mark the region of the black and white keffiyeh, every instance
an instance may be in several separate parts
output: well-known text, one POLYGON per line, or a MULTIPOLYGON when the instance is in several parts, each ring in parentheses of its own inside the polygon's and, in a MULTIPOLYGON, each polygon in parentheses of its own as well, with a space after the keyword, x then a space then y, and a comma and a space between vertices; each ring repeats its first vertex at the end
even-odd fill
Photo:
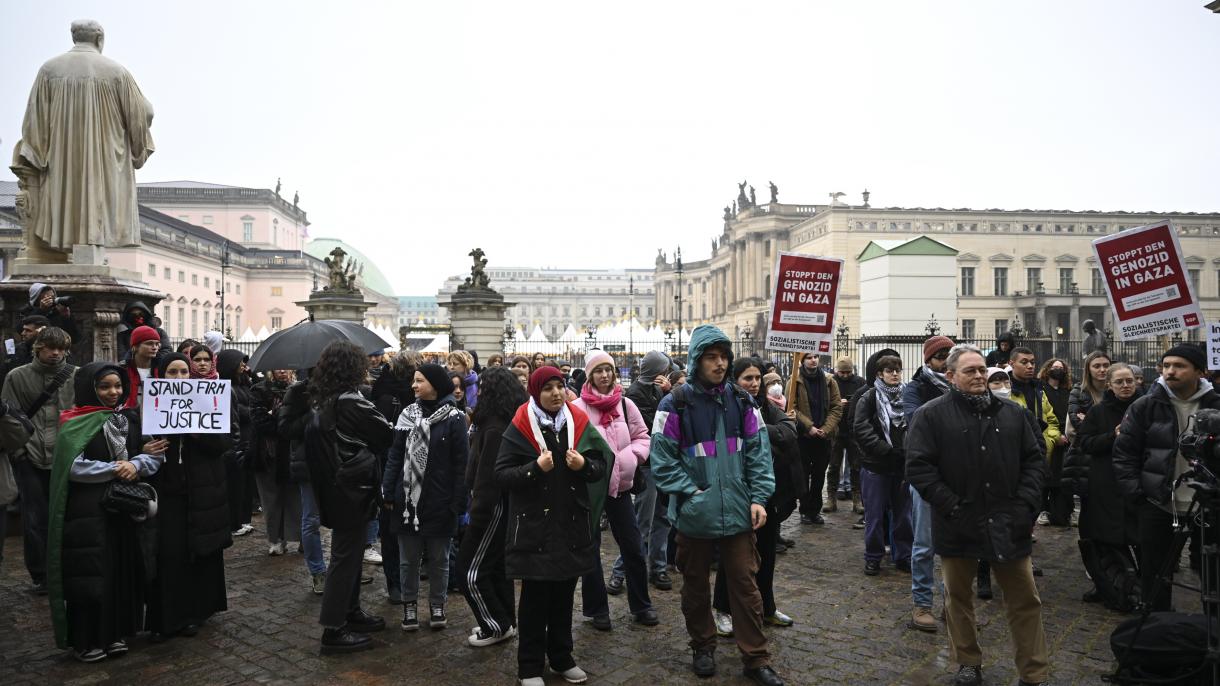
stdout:
POLYGON ((398 418, 395 429, 407 432, 407 437, 403 467, 404 515, 404 523, 418 528, 419 524, 417 510, 429 456, 429 440, 432 426, 447 419, 451 416, 462 416, 463 413, 450 403, 444 403, 425 419, 420 405, 417 401, 404 409, 398 418))
POLYGON ((886 384, 879 378, 874 381, 874 386, 876 390, 877 408, 878 419, 887 442, 893 444, 891 437, 891 428, 904 428, 905 424, 901 395, 903 388, 902 384, 891 386, 886 384))

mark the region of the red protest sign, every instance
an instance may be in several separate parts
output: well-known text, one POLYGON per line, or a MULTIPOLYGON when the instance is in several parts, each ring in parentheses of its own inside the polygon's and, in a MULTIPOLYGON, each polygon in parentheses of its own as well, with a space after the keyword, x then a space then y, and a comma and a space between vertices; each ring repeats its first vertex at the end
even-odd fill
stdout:
POLYGON ((784 252, 779 252, 773 273, 775 287, 772 295, 769 325, 765 347, 771 350, 830 353, 843 260, 784 252))
POLYGON ((1191 287, 1176 230, 1169 221, 1131 229, 1093 241, 1093 248, 1105 283, 1110 304, 1115 316, 1120 341, 1171 333, 1200 326, 1203 322, 1198 300, 1191 287))

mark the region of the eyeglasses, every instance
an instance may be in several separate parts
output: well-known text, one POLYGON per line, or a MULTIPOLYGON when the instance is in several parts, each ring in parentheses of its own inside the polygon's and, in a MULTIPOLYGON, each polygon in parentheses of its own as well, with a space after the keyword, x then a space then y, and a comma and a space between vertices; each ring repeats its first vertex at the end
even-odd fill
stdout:
POLYGON ((947 360, 949 353, 948 351, 942 351, 933 355, 931 359, 934 359, 940 361, 947 360))

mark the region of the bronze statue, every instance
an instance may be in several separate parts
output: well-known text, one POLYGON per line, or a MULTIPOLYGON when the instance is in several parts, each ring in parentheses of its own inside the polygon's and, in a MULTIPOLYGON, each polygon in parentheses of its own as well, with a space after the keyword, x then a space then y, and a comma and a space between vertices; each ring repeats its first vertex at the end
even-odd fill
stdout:
POLYGON ((299 199, 299 191, 295 192, 294 191, 293 206, 295 210, 298 207, 299 199))
POLYGON ((490 279, 485 270, 487 263, 484 251, 477 247, 467 254, 473 258, 473 263, 470 274, 458 288, 459 291, 476 290, 490 290, 490 279))
POLYGON ((347 253, 340 247, 335 247, 330 253, 330 257, 324 258, 324 262, 328 269, 328 275, 329 285, 324 290, 347 292, 357 291, 356 280, 358 275, 355 269, 354 260, 345 260, 347 253))
POLYGON ((777 185, 769 181, 770 199, 770 204, 778 204, 778 190, 777 185))
POLYGON ((749 201, 751 207, 756 207, 757 205, 756 199, 755 188, 751 185, 749 188, 749 201))
POLYGON ((277 182, 275 188, 275 194, 277 198, 280 196, 281 189, 282 187, 281 178, 277 176, 277 182))
POLYGON ((735 207, 736 212, 736 207, 740 207, 742 209, 749 207, 749 200, 746 195, 745 190, 748 181, 744 181, 738 184, 739 190, 735 207))

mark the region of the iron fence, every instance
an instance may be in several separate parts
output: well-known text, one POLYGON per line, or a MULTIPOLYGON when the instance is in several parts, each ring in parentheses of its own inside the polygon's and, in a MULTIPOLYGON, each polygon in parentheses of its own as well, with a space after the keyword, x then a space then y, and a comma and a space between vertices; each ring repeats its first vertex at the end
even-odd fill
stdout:
MULTIPOLYGON (((248 355, 252 355, 261 343, 257 342, 232 341, 225 341, 221 349, 237 349, 242 351, 248 355)), ((171 350, 175 350, 184 341, 188 338, 170 338, 168 346, 171 350)), ((189 339, 201 343, 198 339, 189 339)))

